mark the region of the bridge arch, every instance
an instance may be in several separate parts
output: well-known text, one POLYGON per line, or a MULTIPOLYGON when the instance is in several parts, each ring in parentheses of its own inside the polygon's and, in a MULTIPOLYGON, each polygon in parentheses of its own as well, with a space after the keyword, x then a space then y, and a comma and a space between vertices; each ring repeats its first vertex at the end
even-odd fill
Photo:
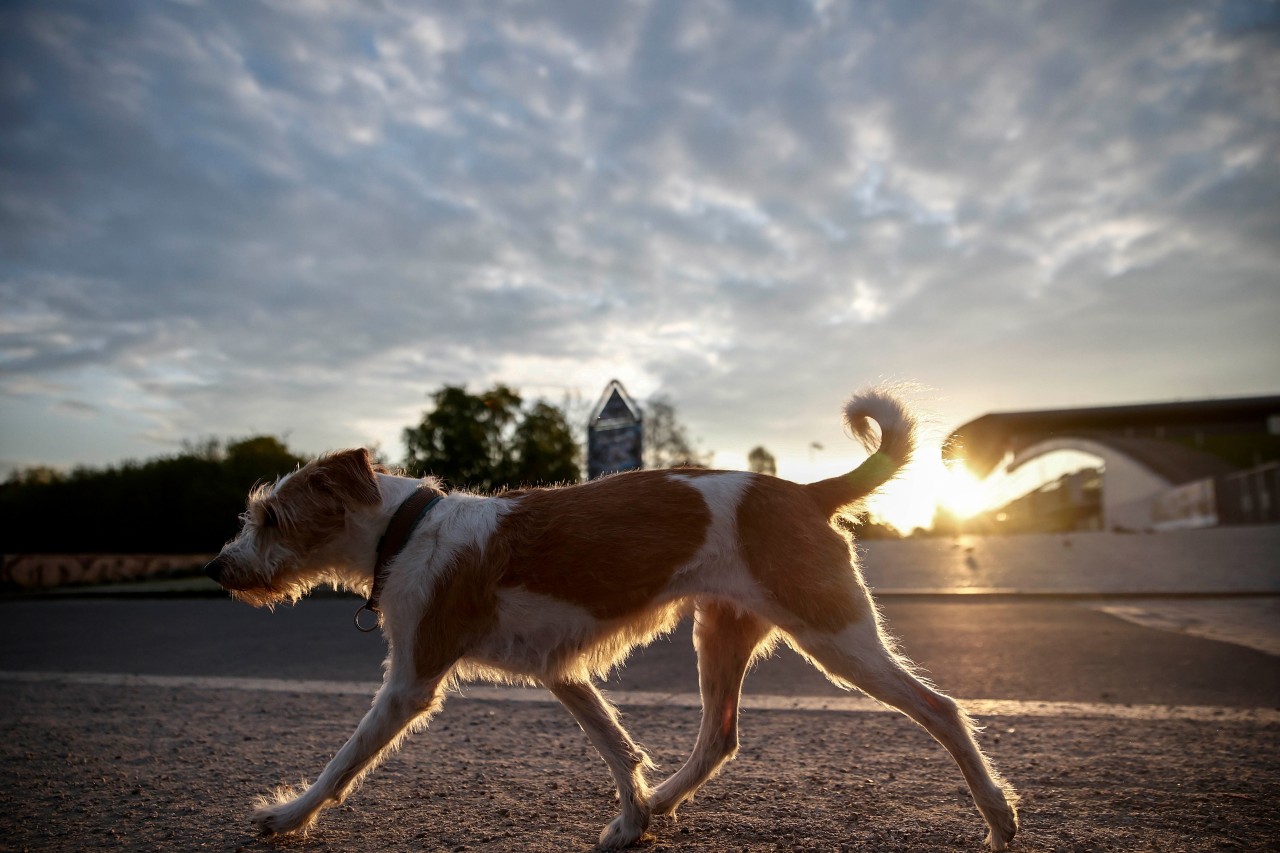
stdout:
POLYGON ((1174 488, 1206 480, 1215 481, 1245 467, 1273 458, 1280 449, 1280 396, 1084 408, 990 413, 960 426, 948 437, 943 454, 949 460, 962 460, 975 476, 985 478, 1002 465, 1012 472, 1033 460, 1061 450, 1079 451, 1103 460, 1102 499, 1103 520, 1106 528, 1151 529, 1156 498, 1174 488))
POLYGON ((1010 473, 1049 454, 1066 450, 1084 453, 1101 460, 1103 471, 1102 504, 1102 521, 1104 529, 1146 530, 1153 526, 1152 510, 1155 497, 1178 483, 1172 481, 1101 436, 1056 436, 1032 444, 1014 453, 1005 470, 1010 473))

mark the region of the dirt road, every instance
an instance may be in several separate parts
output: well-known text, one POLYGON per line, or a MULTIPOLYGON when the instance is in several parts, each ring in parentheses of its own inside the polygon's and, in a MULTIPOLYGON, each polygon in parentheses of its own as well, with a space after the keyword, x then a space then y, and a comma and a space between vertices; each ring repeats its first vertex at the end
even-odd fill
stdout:
MULTIPOLYGON (((0 706, 0 849, 44 851, 114 850, 341 851, 587 851, 615 808, 607 771, 572 720, 555 704, 453 697, 427 731, 417 733, 347 803, 330 811, 306 840, 272 841, 255 836, 247 819, 254 796, 314 776, 368 707, 368 697, 347 693, 12 681, 0 683, 6 700, 0 706)), ((988 717, 984 746, 1023 795, 1023 832, 1014 844, 1021 851, 1197 851, 1280 848, 1280 714, 1264 710, 1224 710, 1221 722, 1182 718, 1172 709, 1162 719, 1042 715, 988 717)), ((743 752, 677 819, 656 818, 639 849, 654 851, 980 851, 983 829, 951 760, 923 732, 898 715, 876 712, 805 712, 749 709, 743 712, 743 752)), ((626 723, 666 771, 676 768, 694 739, 697 715, 691 708, 655 706, 628 710, 626 723)))

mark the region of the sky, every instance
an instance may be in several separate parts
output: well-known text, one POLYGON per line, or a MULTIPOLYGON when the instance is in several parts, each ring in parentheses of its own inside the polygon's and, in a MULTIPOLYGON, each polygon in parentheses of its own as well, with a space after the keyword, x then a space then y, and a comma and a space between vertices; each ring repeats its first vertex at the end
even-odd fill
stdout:
POLYGON ((400 459, 402 429, 419 421, 431 392, 448 382, 478 390, 499 382, 585 413, 613 377, 639 399, 665 394, 717 467, 744 468, 747 450, 762 444, 779 459, 779 475, 803 482, 853 467, 862 455, 840 427, 842 402, 860 386, 904 381, 935 439, 987 412, 1275 393, 1280 380, 1280 5, 1274 2, 907 2, 672 2, 440 3, 348 0, 5 2, 0 10, 0 468, 99 465, 179 453, 184 441, 275 434, 303 453, 368 443, 400 459))

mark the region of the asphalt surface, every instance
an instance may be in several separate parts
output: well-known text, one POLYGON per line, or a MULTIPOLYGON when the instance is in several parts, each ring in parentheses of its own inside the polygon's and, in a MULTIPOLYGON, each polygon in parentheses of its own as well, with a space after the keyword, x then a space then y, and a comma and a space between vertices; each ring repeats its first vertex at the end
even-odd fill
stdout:
MULTIPOLYGON (((1280 658, 1236 645, 1136 625, 1079 602, 984 603, 962 599, 948 602, 892 599, 882 607, 905 651, 950 693, 967 698, 1280 708, 1280 658)), ((357 633, 350 620, 358 602, 352 598, 319 598, 270 611, 216 599, 143 600, 105 598, 0 602, 0 670, 121 673, 379 682, 386 647, 379 635, 357 633)), ((609 682, 609 689, 680 693, 697 691, 696 664, 686 622, 675 634, 641 651, 609 682)), ((745 692, 770 695, 835 696, 841 693, 789 649, 782 648, 750 674, 745 692)))

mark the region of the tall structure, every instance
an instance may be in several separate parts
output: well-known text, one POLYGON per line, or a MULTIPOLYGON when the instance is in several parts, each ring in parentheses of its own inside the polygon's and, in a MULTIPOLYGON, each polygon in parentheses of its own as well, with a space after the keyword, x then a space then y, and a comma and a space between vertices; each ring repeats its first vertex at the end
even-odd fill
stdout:
POLYGON ((617 379, 609 382, 588 419, 588 479, 594 479, 602 475, 641 468, 643 456, 643 416, 640 409, 617 379))

